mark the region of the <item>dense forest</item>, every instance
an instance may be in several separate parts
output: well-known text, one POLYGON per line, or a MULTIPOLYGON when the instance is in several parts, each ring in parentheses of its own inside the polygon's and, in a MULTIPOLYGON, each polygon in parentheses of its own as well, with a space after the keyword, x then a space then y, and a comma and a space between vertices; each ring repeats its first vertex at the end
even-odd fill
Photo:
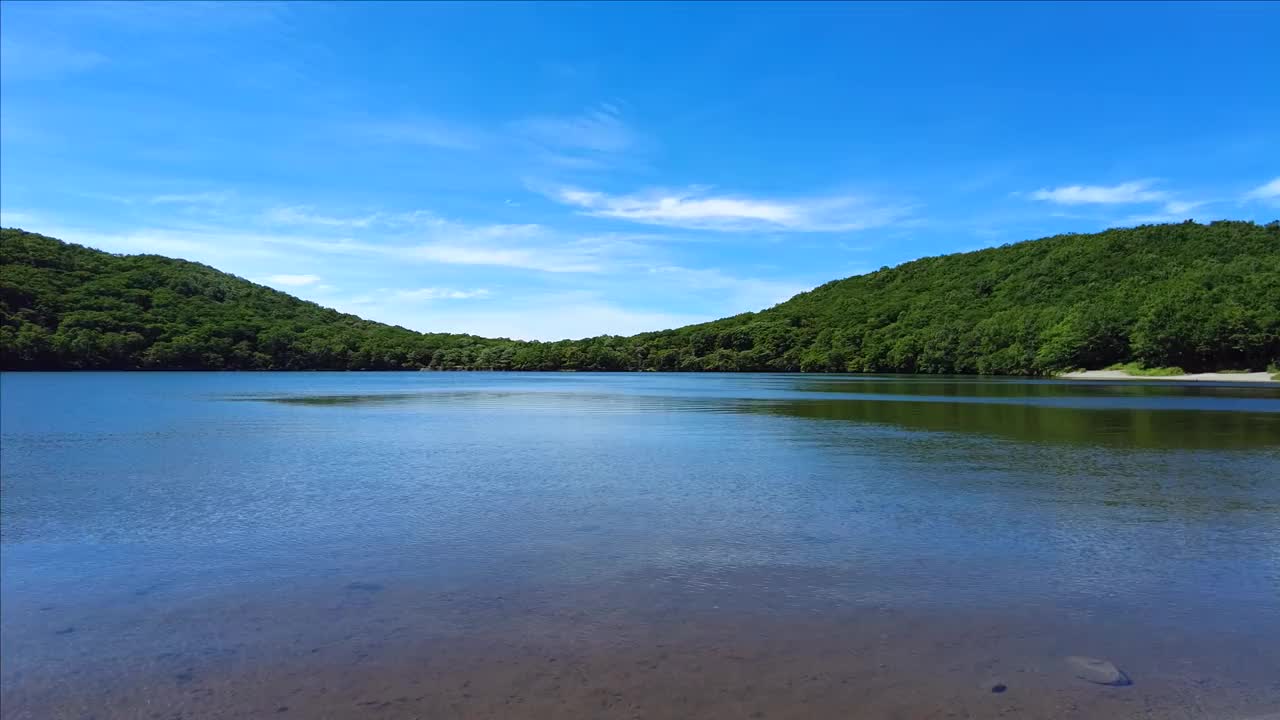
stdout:
POLYGON ((878 372, 1034 375, 1132 362, 1147 366, 1176 366, 1191 371, 1262 368, 1280 362, 1280 225, 1223 221, 1204 225, 1191 222, 1059 236, 966 253, 926 258, 824 285, 763 311, 661 332, 549 342, 526 342, 453 334, 424 334, 343 314, 196 263, 148 255, 113 255, 15 229, 0 229, 0 366, 6 369, 444 369, 878 372))

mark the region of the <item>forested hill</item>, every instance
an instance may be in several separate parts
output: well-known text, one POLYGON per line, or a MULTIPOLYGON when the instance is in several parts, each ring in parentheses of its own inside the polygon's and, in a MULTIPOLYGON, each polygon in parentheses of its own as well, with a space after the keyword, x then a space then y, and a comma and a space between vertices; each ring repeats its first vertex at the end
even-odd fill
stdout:
POLYGON ((427 366, 438 350, 493 345, 498 343, 470 335, 422 334, 340 313, 197 263, 152 255, 115 255, 15 229, 0 229, 0 347, 4 369, 393 369, 427 366))
POLYGON ((451 334, 423 334, 338 313, 199 264, 156 256, 113 255, 18 230, 0 230, 0 363, 6 369, 437 369, 794 371, 1043 374, 1070 368, 1099 368, 1123 361, 1193 370, 1261 369, 1280 360, 1280 225, 1225 221, 1204 225, 1189 222, 1048 238, 968 253, 928 258, 829 283, 764 311, 662 332, 547 343, 510 341, 451 334))

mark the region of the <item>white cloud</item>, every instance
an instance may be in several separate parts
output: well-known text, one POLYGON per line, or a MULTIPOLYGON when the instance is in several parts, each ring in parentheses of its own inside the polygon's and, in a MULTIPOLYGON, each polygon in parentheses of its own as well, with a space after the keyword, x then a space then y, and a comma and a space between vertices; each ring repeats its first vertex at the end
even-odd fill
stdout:
POLYGON ((10 34, 0 34, 0 73, 6 80, 28 79, 37 80, 89 70, 108 61, 105 56, 95 51, 70 47, 54 42, 37 42, 27 39, 16 39, 10 34))
POLYGON ((1254 200, 1273 201, 1280 200, 1280 176, 1248 192, 1244 196, 1244 200, 1254 200))
POLYGON ((480 242, 500 240, 532 240, 546 235, 548 231, 544 227, 534 223, 520 224, 503 223, 489 224, 472 224, 449 220, 427 215, 413 215, 413 221, 429 237, 468 242, 480 242))
POLYGON ((768 307, 808 287, 797 282, 737 276, 720 269, 683 267, 671 262, 661 246, 632 235, 574 236, 536 225, 471 225, 420 214, 418 223, 405 232, 383 233, 378 227, 368 230, 369 241, 302 233, 245 232, 238 229, 194 226, 101 233, 54 227, 31 227, 53 236, 114 252, 147 252, 194 260, 372 319, 422 330, 548 340, 659 330, 768 307), (308 258, 308 266, 326 270, 313 274, 280 271, 295 268, 299 254, 308 258), (508 269, 501 275, 479 272, 468 267, 483 265, 508 269), (396 282, 390 289, 375 289, 366 284, 371 277, 381 283, 396 282), (503 282, 502 293, 493 290, 489 282, 503 282), (326 284, 336 278, 343 291, 326 284), (511 269, 535 273, 510 274, 511 269))
MULTIPOLYGON (((47 227, 34 222, 28 229, 113 252, 158 254, 206 263, 225 271, 375 320, 431 331, 452 331, 525 338, 554 339, 658 330, 773 305, 808 286, 782 278, 736 277, 730 269, 683 267, 677 257, 700 254, 686 243, 692 239, 708 240, 708 234, 655 231, 585 234, 538 224, 480 223, 447 219, 427 211, 401 212, 370 208, 334 210, 318 203, 271 207, 253 204, 243 193, 229 193, 213 218, 197 221, 187 215, 181 203, 221 200, 223 196, 137 194, 132 203, 159 224, 152 226, 47 227)), ((5 221, 15 214, 6 208, 5 221)))
POLYGON ((319 234, 271 233, 249 233, 214 227, 192 227, 173 229, 146 229, 110 234, 62 230, 64 239, 87 238, 83 243, 116 252, 156 253, 215 264, 254 258, 286 258, 294 250, 372 260, 453 265, 503 267, 554 273, 599 273, 618 266, 620 262, 645 252, 641 246, 614 236, 566 236, 535 224, 471 224, 442 219, 429 213, 374 214, 350 218, 314 214, 306 208, 277 208, 258 218, 272 224, 310 226, 319 234), (378 241, 325 236, 335 231, 359 230, 378 241))
POLYGON ((528 118, 515 124, 516 131, 539 144, 550 147, 573 150, 582 150, 600 153, 620 153, 633 147, 637 142, 638 136, 624 121, 618 108, 610 103, 602 103, 596 107, 578 115, 566 116, 537 116, 528 118))
POLYGON ((316 213, 309 207, 302 206, 273 208, 264 213, 264 218, 268 223, 282 225, 307 225, 337 228, 367 228, 378 219, 378 215, 348 218, 329 216, 316 213))
POLYGON ((4 209, 0 209, 0 227, 9 228, 16 228, 36 222, 38 220, 37 216, 27 212, 17 211, 4 209))
POLYGON ((1065 205, 1100 204, 1132 204, 1164 201, 1169 195, 1165 192, 1151 189, 1154 181, 1146 180, 1138 180, 1111 186, 1083 185, 1064 186, 1050 189, 1040 189, 1031 194, 1034 199, 1065 205))
POLYGON ((289 287, 301 287, 316 284, 321 280, 320 276, 308 274, 275 274, 265 278, 266 284, 273 285, 281 285, 289 287))
MULTIPOLYGON (((211 229, 167 229, 145 228, 115 232, 104 232, 52 225, 42 225, 26 229, 66 241, 114 253, 155 254, 208 264, 226 272, 243 273, 241 267, 250 263, 281 263, 290 260, 289 252, 277 244, 276 236, 211 229)), ((261 272, 248 275, 261 276, 261 272)))
POLYGON ((1165 204, 1165 212, 1170 215, 1180 215, 1188 213, 1205 204, 1203 201, 1171 201, 1165 204))
POLYGON ((1129 216, 1119 220, 1116 224, 1122 227, 1129 227, 1141 225, 1162 224, 1185 221, 1183 220, 1189 219, 1184 215, 1176 215, 1165 213, 1154 213, 1150 214, 1141 214, 1129 216))
MULTIPOLYGON (((396 237, 403 239, 414 236, 463 244, 491 241, 535 238, 544 233, 544 228, 536 224, 470 224, 448 220, 426 211, 391 213, 378 212, 365 215, 340 216, 317 213, 310 206, 273 207, 262 214, 261 219, 271 225, 308 226, 320 229, 341 230, 368 230, 376 228, 380 231, 396 231, 396 237)), ((388 251, 388 246, 343 240, 313 242, 316 248, 346 251, 388 251)))
POLYGON ((605 335, 625 335, 673 328, 714 319, 713 315, 684 314, 622 306, 593 291, 533 293, 509 299, 501 306, 463 304, 412 306, 389 297, 369 295, 336 303, 336 309, 425 332, 450 332, 517 339, 550 341, 605 335))
POLYGON ((456 265, 498 266, 558 273, 585 273, 600 272, 603 268, 587 253, 578 253, 562 251, 554 248, 479 247, 440 243, 395 249, 396 253, 417 260, 456 265))
POLYGON ((605 301, 578 301, 542 305, 534 312, 500 312, 462 316, 455 319, 439 318, 435 324, 456 327, 455 332, 463 332, 491 337, 505 337, 528 340, 547 340, 574 339, 604 335, 633 335, 638 333, 670 329, 714 319, 714 317, 625 308, 605 301))
POLYGON ((501 224, 473 225, 430 216, 421 219, 406 237, 426 240, 416 244, 392 246, 387 251, 402 259, 454 265, 495 266, 555 273, 597 273, 616 268, 619 263, 643 253, 645 249, 625 239, 609 235, 597 236, 576 236, 563 234, 537 224, 501 224))
MULTIPOLYGON (((562 236, 535 225, 469 225, 447 221, 434 221, 428 225, 375 242, 288 234, 246 233, 214 228, 169 229, 146 229, 116 233, 85 232, 64 228, 44 231, 52 236, 114 252, 159 254, 208 263, 231 270, 250 260, 285 262, 299 249, 312 253, 400 263, 436 263, 448 265, 504 267, 553 273, 599 273, 642 251, 607 236, 599 238, 562 236), (412 242, 415 237, 426 242, 412 242), (450 237, 456 240, 435 240, 450 237)), ((3 217, 7 222, 12 214, 7 212, 3 217)))
POLYGON ((287 3, 267 2, 229 4, 202 0, 191 2, 88 2, 70 3, 59 9, 58 14, 65 17, 75 17, 92 23, 96 27, 110 26, 113 33, 164 31, 169 32, 198 28, 204 31, 217 30, 239 30, 247 26, 280 23, 294 10, 287 3))
POLYGON ((715 291, 733 307, 754 311, 768 308, 812 288, 805 284, 785 281, 754 278, 743 278, 730 275, 717 268, 697 269, 674 266, 654 266, 647 270, 649 278, 656 283, 670 283, 673 287, 671 293, 715 291))
POLYGON ((1121 220, 1120 224, 1126 226, 1182 222, 1189 219, 1196 219, 1194 213, 1196 209, 1208 204, 1208 201, 1170 201, 1165 203, 1160 211, 1156 212, 1133 215, 1121 220))
POLYGON ((411 290, 399 290, 394 292, 394 297, 401 300, 412 301, 420 301, 444 299, 453 300, 487 298, 491 292, 487 289, 482 288, 471 290, 458 290, 434 287, 427 287, 411 290))
POLYGON ((810 232, 850 231, 883 226, 906 217, 908 208, 874 204, 863 198, 844 196, 799 200, 772 200, 708 194, 707 188, 694 187, 681 191, 656 190, 630 195, 613 195, 574 188, 563 188, 553 195, 563 203, 580 208, 588 215, 621 219, 641 223, 690 229, 728 231, 771 230, 810 232))
POLYGON ((181 206, 180 209, 187 210, 201 209, 208 210, 226 205, 235 199, 235 193, 230 191, 209 191, 185 193, 165 193, 150 195, 122 194, 92 190, 74 192, 77 196, 93 200, 106 201, 128 206, 150 205, 165 206, 181 206))
POLYGON ((368 122, 355 125, 356 132, 373 139, 404 144, 434 147, 451 150, 473 150, 485 144, 484 134, 476 130, 454 126, 436 120, 422 119, 368 122))
POLYGON ((220 205, 229 201, 232 197, 232 193, 225 191, 211 191, 205 192, 178 194, 163 194, 150 197, 146 201, 152 204, 198 205, 220 205))

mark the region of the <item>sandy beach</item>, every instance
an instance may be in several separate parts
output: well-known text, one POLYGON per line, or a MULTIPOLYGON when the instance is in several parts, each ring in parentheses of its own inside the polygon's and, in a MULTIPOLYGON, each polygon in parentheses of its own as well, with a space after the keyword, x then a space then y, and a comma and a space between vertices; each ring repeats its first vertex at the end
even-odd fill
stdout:
POLYGON ((1236 382, 1259 383, 1276 383, 1268 372, 1230 373, 1198 373, 1168 376, 1139 376, 1131 375, 1121 370, 1088 370, 1065 373, 1056 377, 1066 379, 1101 380, 1132 380, 1143 381, 1147 380, 1189 382, 1236 382))

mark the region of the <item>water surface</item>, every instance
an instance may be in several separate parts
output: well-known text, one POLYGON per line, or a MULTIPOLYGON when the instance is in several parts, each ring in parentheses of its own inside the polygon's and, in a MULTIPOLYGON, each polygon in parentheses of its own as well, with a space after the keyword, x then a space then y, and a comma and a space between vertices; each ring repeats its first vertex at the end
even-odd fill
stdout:
POLYGON ((1280 394, 1270 387, 866 376, 434 373, 4 374, 0 380, 3 717, 404 717, 1254 717, 1280 711, 1280 394), (1130 687, 1097 686, 1074 677, 1065 656, 1106 657, 1133 677, 1130 687))

